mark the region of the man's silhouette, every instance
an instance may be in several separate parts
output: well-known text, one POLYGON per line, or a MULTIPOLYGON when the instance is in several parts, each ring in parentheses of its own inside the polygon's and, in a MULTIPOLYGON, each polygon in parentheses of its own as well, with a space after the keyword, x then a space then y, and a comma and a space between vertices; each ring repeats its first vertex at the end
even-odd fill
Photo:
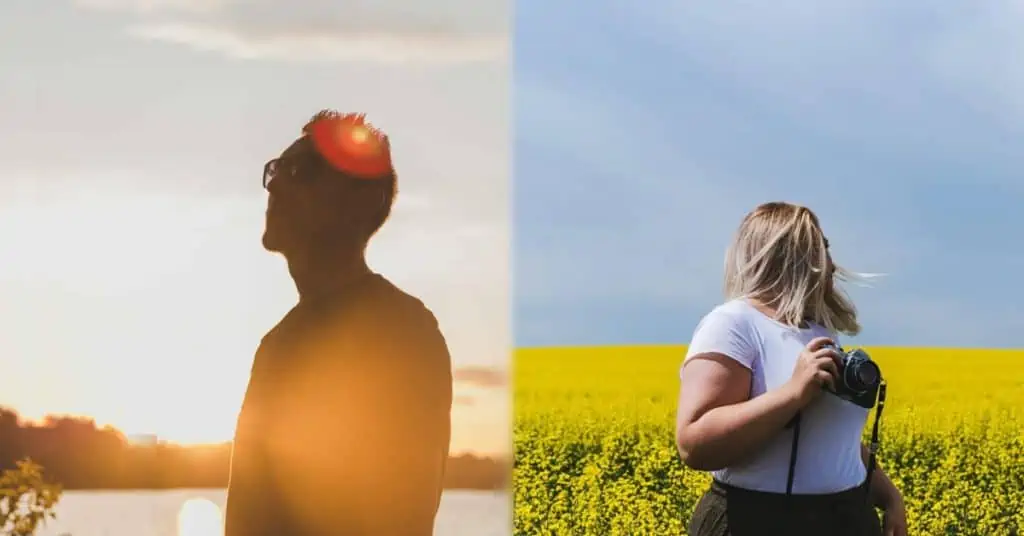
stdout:
POLYGON ((324 111, 304 127, 302 136, 265 167, 264 181, 269 197, 263 246, 284 256, 300 296, 297 305, 264 337, 257 352, 236 428, 226 511, 226 536, 320 536, 424 536, 432 534, 449 446, 452 391, 450 357, 434 316, 423 304, 369 269, 364 258, 367 243, 388 217, 396 191, 387 138, 355 116, 324 111))

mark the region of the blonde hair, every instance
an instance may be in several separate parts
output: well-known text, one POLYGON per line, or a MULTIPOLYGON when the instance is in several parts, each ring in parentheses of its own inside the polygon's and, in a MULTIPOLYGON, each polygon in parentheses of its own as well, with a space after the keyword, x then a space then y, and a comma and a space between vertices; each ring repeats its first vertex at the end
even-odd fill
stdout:
POLYGON ((834 265, 828 250, 828 244, 815 214, 807 207, 781 202, 761 204, 744 218, 726 254, 725 267, 725 292, 727 299, 753 299, 775 309, 777 320, 796 329, 810 321, 835 332, 856 335, 861 329, 852 300, 835 284, 836 280, 847 281, 865 279, 860 275, 834 265))

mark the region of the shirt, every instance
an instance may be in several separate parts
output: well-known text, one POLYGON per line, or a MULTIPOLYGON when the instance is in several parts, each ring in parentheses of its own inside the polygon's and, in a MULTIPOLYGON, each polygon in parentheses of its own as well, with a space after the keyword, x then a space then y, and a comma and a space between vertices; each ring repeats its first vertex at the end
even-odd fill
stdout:
POLYGON ((261 340, 235 430, 226 511, 225 536, 290 535, 431 536, 443 486, 443 476, 449 448, 452 393, 451 363, 447 345, 432 313, 418 300, 374 273, 336 294, 313 300, 302 300, 261 340))
MULTIPOLYGON (((789 327, 765 315, 745 300, 737 299, 718 306, 702 319, 695 331, 686 358, 705 353, 718 353, 736 361, 751 371, 751 399, 780 387, 792 377, 797 358, 811 339, 825 336, 840 344, 836 334, 814 323, 804 330, 789 327)), ((860 485, 867 476, 861 454, 861 441, 868 410, 825 392, 802 410, 797 461, 794 473, 793 494, 822 494, 843 491, 860 485)), ((785 493, 794 431, 788 428, 781 431, 749 459, 742 463, 713 472, 713 477, 724 483, 751 490, 785 493)))

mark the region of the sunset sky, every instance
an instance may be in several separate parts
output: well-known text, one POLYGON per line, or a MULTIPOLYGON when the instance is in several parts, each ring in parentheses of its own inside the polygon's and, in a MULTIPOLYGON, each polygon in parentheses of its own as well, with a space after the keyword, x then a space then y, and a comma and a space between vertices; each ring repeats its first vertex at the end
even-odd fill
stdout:
POLYGON ((296 296, 283 260, 260 249, 266 195, 260 184, 262 165, 290 143, 306 120, 321 107, 364 112, 391 136, 401 189, 393 218, 370 249, 370 264, 433 308, 449 341, 457 376, 453 450, 505 451, 508 444, 508 392, 503 383, 509 349, 509 77, 507 13, 501 3, 446 0, 419 8, 399 0, 384 0, 343 11, 332 1, 273 2, 101 0, 17 0, 0 5, 0 182, 0 301, 0 402, 33 419, 48 413, 84 414, 133 434, 152 434, 181 443, 230 440, 255 348, 263 334, 294 304, 296 296))

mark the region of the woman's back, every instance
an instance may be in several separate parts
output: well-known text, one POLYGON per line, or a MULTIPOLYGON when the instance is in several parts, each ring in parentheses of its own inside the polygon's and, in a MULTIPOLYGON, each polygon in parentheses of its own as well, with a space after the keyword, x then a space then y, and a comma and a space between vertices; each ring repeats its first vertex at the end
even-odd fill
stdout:
MULTIPOLYGON (((806 345, 814 338, 825 336, 835 339, 835 335, 823 327, 815 325, 799 330, 788 327, 767 316, 744 299, 736 299, 722 304, 705 316, 696 329, 687 353, 687 359, 697 354, 718 353, 735 360, 751 371, 751 398, 780 387, 791 378, 797 358, 806 345)), ((801 412, 799 447, 792 492, 796 494, 820 494, 837 492, 853 488, 863 483, 866 473, 861 456, 860 441, 868 410, 830 395, 819 397, 801 412)), ((787 428, 746 461, 714 472, 714 477, 724 483, 751 490, 785 493, 793 436, 787 428)))

